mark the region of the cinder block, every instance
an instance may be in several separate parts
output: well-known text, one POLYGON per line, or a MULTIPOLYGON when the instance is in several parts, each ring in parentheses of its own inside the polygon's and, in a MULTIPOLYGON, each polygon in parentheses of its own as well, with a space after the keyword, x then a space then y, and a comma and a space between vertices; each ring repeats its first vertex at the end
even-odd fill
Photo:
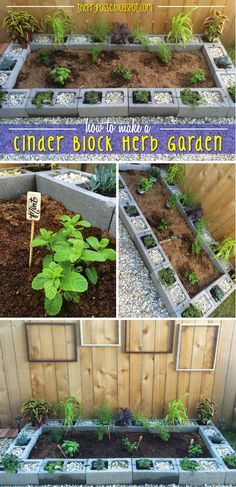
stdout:
POLYGON ((79 116, 84 117, 91 117, 114 116, 128 116, 128 90, 125 88, 105 88, 97 89, 90 88, 86 89, 81 89, 79 103, 78 107, 79 111, 79 116), (101 99, 100 103, 94 104, 89 104, 85 103, 85 93, 91 91, 96 92, 101 94, 101 99), (112 104, 106 103, 106 95, 111 92, 119 92, 123 93, 123 102, 116 103, 112 104))
POLYGON ((179 108, 175 89, 150 88, 129 88, 129 116, 136 115, 143 116, 147 115, 162 116, 173 116, 177 115, 179 108), (133 97, 134 91, 146 91, 150 92, 150 103, 135 103, 133 97), (171 95, 173 99, 173 103, 167 103, 157 104, 154 100, 155 93, 159 93, 160 92, 167 93, 171 95))
MULTIPOLYGON (((202 35, 194 34, 194 36, 193 37, 198 39, 199 42, 197 42, 189 41, 185 48, 182 42, 176 43, 168 43, 169 47, 171 50, 172 51, 194 51, 202 49, 204 44, 202 37, 202 35)), ((164 35, 163 37, 165 41, 167 37, 167 35, 164 35)))
POLYGON ((50 89, 45 89, 41 88, 39 89, 32 89, 30 92, 30 96, 27 102, 26 108, 28 115, 33 116, 38 116, 36 115, 43 116, 54 116, 55 110, 54 106, 55 100, 55 94, 56 90, 50 89), (34 104, 32 102, 35 97, 38 93, 42 93, 44 92, 49 92, 53 94, 52 98, 52 102, 48 104, 43 104, 42 107, 38 107, 34 104))
POLYGON ((27 103, 26 108, 28 115, 35 116, 40 115, 40 116, 44 115, 49 116, 72 116, 78 114, 78 102, 79 98, 80 90, 72 89, 65 89, 35 89, 30 91, 29 98, 27 103), (42 92, 52 92, 53 94, 52 103, 43 105, 42 107, 38 107, 32 103, 33 100, 37 93, 41 93, 42 92), (63 93, 75 93, 75 98, 73 102, 69 104, 56 104, 57 96, 63 93))
POLYGON ((110 485, 119 484, 132 484, 132 472, 131 459, 127 458, 117 459, 108 459, 110 458, 101 459, 106 462, 107 468, 108 469, 99 471, 97 470, 93 470, 92 467, 96 459, 90 460, 88 461, 88 465, 86 471, 86 484, 91 485, 105 485, 112 484, 110 485), (116 461, 126 461, 128 465, 127 464, 127 468, 117 470, 112 468, 112 463, 116 461))
POLYGON ((201 310, 202 314, 202 316, 206 317, 210 315, 214 310, 216 306, 214 301, 212 297, 209 292, 205 289, 199 293, 191 300, 191 304, 201 310))
POLYGON ((25 170, 23 174, 8 175, 5 177, 0 177, 0 200, 11 200, 15 199, 22 194, 24 194, 28 191, 33 191, 36 189, 35 180, 35 174, 26 173, 25 170))
MULTIPOLYGON (((179 469, 179 485, 185 484, 196 485, 200 485, 211 484, 209 485, 218 484, 224 484, 225 478, 225 472, 223 466, 219 460, 210 458, 206 459, 204 457, 203 461, 215 462, 216 469, 192 471, 183 470, 180 465, 180 461, 181 460, 177 459, 177 465, 179 469)), ((198 458, 196 459, 190 459, 198 462, 202 461, 198 458)))
MULTIPOLYGON (((161 283, 158 274, 160 270, 159 268, 158 270, 154 270, 151 274, 151 278, 153 283, 156 288, 159 295, 162 299, 167 309, 171 316, 177 316, 177 310, 180 314, 188 305, 190 300, 189 296, 176 273, 175 274, 175 282, 172 286, 168 287, 161 283), (173 301, 173 297, 171 295, 171 290, 174 285, 178 285, 181 291, 183 297, 180 302, 176 303, 173 301)), ((162 269, 170 267, 169 265, 165 264, 162 267, 162 269)))
POLYGON ((202 103, 196 106, 187 105, 182 102, 180 93, 184 90, 182 89, 176 89, 179 106, 178 117, 190 117, 194 118, 209 117, 226 117, 229 111, 229 105, 228 100, 225 93, 223 89, 217 88, 191 88, 191 91, 197 92, 200 94, 203 92, 216 92, 220 94, 222 98, 222 102, 220 105, 216 103, 214 104, 210 104, 202 103))
POLYGON ((56 458, 58 459, 52 459, 44 460, 41 466, 39 473, 39 485, 46 485, 50 484, 55 485, 62 485, 64 484, 69 485, 73 485, 77 484, 84 485, 86 482, 86 470, 87 460, 83 459, 77 459, 65 460, 56 458), (47 472, 44 468, 50 461, 63 461, 64 470, 69 463, 78 461, 83 463, 83 467, 82 470, 75 470, 67 471, 65 470, 61 471, 59 470, 52 473, 47 472))
POLYGON ((20 485, 24 486, 29 485, 38 485, 39 483, 39 472, 42 461, 38 460, 29 460, 25 461, 20 462, 22 463, 20 464, 25 465, 32 463, 38 463, 39 465, 37 469, 33 471, 24 472, 20 471, 16 473, 7 473, 3 471, 0 471, 0 485, 6 486, 7 485, 17 486, 20 485))
POLYGON ((133 457, 132 461, 133 475, 133 484, 141 485, 148 484, 178 484, 179 482, 179 474, 175 459, 163 458, 149 458, 153 465, 153 468, 150 470, 144 470, 138 469, 138 459, 133 457), (156 462, 167 462, 172 464, 172 470, 158 470, 156 466, 156 462))
POLYGON ((11 118, 24 117, 28 117, 28 112, 27 114, 26 108, 27 102, 30 95, 30 90, 24 89, 23 89, 15 90, 8 90, 6 91, 6 95, 20 94, 21 93, 25 94, 25 98, 22 102, 15 105, 8 105, 4 99, 0 108, 0 118, 11 118))

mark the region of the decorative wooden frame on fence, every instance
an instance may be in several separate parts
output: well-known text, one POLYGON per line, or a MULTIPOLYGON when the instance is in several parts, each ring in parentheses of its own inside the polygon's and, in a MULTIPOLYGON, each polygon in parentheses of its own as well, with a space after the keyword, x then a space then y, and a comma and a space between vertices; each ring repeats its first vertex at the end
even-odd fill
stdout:
POLYGON ((28 362, 33 363, 45 363, 50 362, 48 363, 70 362, 77 362, 78 357, 77 352, 77 324, 79 323, 73 322, 57 322, 59 323, 52 322, 48 321, 50 322, 26 322, 24 323, 25 327, 26 345, 28 362), (55 358, 51 359, 36 359, 32 358, 30 347, 29 334, 29 327, 36 326, 40 327, 41 326, 47 326, 53 326, 57 327, 61 325, 62 326, 64 326, 71 327, 72 331, 73 339, 73 353, 72 358, 58 359, 55 358))
MULTIPOLYGON (((156 350, 158 351, 152 350, 148 350, 150 351, 144 350, 133 350, 128 348, 127 337, 127 329, 128 323, 129 322, 125 321, 125 351, 126 353, 139 354, 168 354, 173 352, 174 337, 175 325, 175 321, 173 320, 169 320, 169 332, 167 348, 166 350, 156 350)), ((133 320, 128 320, 131 321, 133 320)))
POLYGON ((117 343, 108 343, 104 344, 86 343, 84 342, 83 323, 82 319, 80 322, 80 346, 83 347, 120 347, 121 345, 121 327, 120 322, 119 320, 115 320, 117 328, 117 336, 118 340, 117 343))
POLYGON ((216 366, 217 355, 219 343, 220 333, 220 327, 221 327, 220 323, 209 323, 205 322, 207 323, 194 323, 196 324, 188 323, 180 323, 179 326, 179 330, 177 346, 176 367, 176 371, 189 372, 203 372, 214 371, 216 366), (181 343, 182 331, 184 327, 204 327, 215 327, 217 331, 215 344, 215 348, 213 352, 212 367, 213 368, 181 368, 180 365, 181 347, 181 343))

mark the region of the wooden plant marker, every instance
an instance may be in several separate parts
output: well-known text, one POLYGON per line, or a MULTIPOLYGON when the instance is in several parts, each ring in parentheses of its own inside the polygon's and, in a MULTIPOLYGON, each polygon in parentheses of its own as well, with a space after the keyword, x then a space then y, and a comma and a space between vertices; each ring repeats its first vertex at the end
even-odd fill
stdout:
MULTIPOLYGON (((41 193, 37 192, 27 192, 27 198, 26 215, 26 219, 31 222, 31 227, 30 244, 31 244, 34 238, 35 226, 35 221, 39 221, 40 220, 41 212, 41 193)), ((33 254, 33 249, 34 248, 30 247, 29 260, 29 267, 31 267, 33 254)))

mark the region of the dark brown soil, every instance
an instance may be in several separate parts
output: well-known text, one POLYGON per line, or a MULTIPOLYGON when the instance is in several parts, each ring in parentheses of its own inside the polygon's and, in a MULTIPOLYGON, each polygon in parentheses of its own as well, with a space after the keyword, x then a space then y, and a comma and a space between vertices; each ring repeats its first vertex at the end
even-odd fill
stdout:
POLYGON ((141 52, 117 51, 103 54, 103 58, 96 63, 92 63, 87 50, 81 50, 77 51, 71 50, 62 51, 58 50, 55 54, 54 60, 51 66, 44 66, 38 64, 39 51, 32 52, 28 57, 18 77, 16 88, 50 88, 59 87, 49 77, 49 72, 53 67, 58 66, 68 67, 72 70, 72 74, 64 86, 66 88, 127 87, 159 87, 163 88, 180 87, 187 87, 192 86, 189 81, 190 74, 195 70, 204 69, 206 76, 206 80, 198 86, 205 87, 213 87, 215 85, 206 61, 201 51, 189 52, 172 52, 172 59, 168 65, 163 64, 153 53, 141 52), (133 74, 132 80, 128 82, 114 75, 113 70, 119 65, 123 65, 127 68, 131 69, 133 74))
MULTIPOLYGON (((75 454, 76 458, 123 458, 130 455, 124 447, 122 443, 123 438, 128 437, 130 442, 139 442, 140 433, 111 433, 111 440, 107 435, 100 443, 95 432, 70 432, 65 439, 79 442, 80 446, 80 451, 75 454)), ((140 446, 134 457, 182 458, 186 456, 192 438, 195 443, 199 443, 202 447, 203 451, 202 457, 212 457, 198 433, 185 434, 181 433, 171 433, 169 442, 162 442, 157 435, 153 435, 148 433, 144 433, 140 446)), ((64 458, 56 442, 51 441, 49 432, 40 436, 30 454, 30 459, 59 458, 64 458)))
POLYGON ((172 265, 191 297, 199 292, 219 277, 220 275, 213 265, 205 252, 201 251, 199 255, 196 255, 191 252, 191 247, 194 237, 192 232, 185 222, 180 213, 176 210, 172 210, 165 208, 165 204, 169 196, 165 188, 158 182, 154 185, 152 189, 142 196, 137 193, 136 189, 140 180, 141 176, 146 176, 147 173, 142 171, 125 171, 122 175, 139 206, 159 241, 162 241, 169 238, 173 235, 178 236, 178 240, 161 244, 172 265), (187 272, 195 272, 199 278, 199 282, 193 286, 183 275, 187 272), (169 229, 165 231, 158 230, 159 221, 163 218, 167 219, 171 224, 169 229))
MULTIPOLYGON (((22 195, 14 201, 0 201, 0 283, 0 317, 45 317, 44 299, 42 291, 34 291, 31 287, 32 280, 41 271, 43 258, 47 252, 44 248, 35 248, 33 254, 33 263, 31 268, 28 267, 29 252, 30 222, 25 220, 26 206, 26 196, 22 195)), ((116 317, 116 262, 107 261, 96 265, 99 276, 99 280, 96 286, 91 285, 88 291, 82 294, 80 303, 64 302, 61 312, 58 316, 65 317, 116 317)), ((73 215, 59 203, 46 196, 42 196, 41 222, 35 222, 35 235, 39 234, 39 228, 44 227, 49 230, 58 231, 61 227, 58 219, 62 214, 73 215)), ((110 247, 115 248, 115 239, 105 231, 93 227, 83 230, 84 236, 94 235, 99 238, 106 237, 110 239, 110 247)))

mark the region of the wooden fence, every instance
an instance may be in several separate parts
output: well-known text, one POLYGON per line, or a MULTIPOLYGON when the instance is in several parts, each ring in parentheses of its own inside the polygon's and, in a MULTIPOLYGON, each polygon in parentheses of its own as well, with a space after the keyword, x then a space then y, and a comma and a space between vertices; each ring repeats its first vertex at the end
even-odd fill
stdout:
POLYGON ((217 241, 227 236, 235 239, 235 168, 234 164, 211 164, 204 164, 196 163, 186 165, 186 177, 184 185, 184 189, 188 190, 194 194, 203 207, 206 218, 208 223, 207 226, 217 241))
MULTIPOLYGON (((28 10, 40 20, 44 14, 51 14, 53 8, 46 8, 48 4, 56 7, 69 5, 66 9, 70 15, 72 15, 76 25, 76 32, 85 32, 88 23, 95 21, 96 16, 100 15, 103 20, 111 23, 117 20, 121 22, 127 22, 131 27, 140 26, 146 33, 168 33, 171 27, 171 21, 174 15, 182 11, 188 11, 192 7, 199 6, 197 0, 188 0, 188 2, 181 0, 135 0, 134 2, 125 0, 108 0, 105 2, 88 0, 79 0, 75 2, 71 0, 54 0, 52 3, 47 0, 17 0, 1 0, 0 13, 0 25, 6 13, 8 5, 12 6, 17 5, 17 7, 29 5, 28 10), (147 12, 114 13, 102 13, 98 14, 89 12, 78 11, 78 4, 85 5, 90 9, 92 4, 105 4, 113 6, 119 4, 134 4, 143 5, 147 12)), ((194 33, 203 33, 203 23, 206 17, 214 11, 217 7, 221 10, 228 16, 229 20, 226 25, 225 32, 221 40, 228 45, 233 45, 235 38, 235 12, 233 0, 202 0, 201 5, 192 15, 194 29, 194 33)), ((6 32, 2 32, 0 36, 0 43, 7 40, 6 32)))
MULTIPOLYGON (((77 351, 76 362, 29 362, 24 321, 5 321, 0 323, 0 423, 1 427, 14 425, 14 417, 19 411, 22 402, 31 397, 44 397, 55 403, 70 394, 76 396, 82 403, 85 416, 93 416, 94 408, 102 404, 105 399, 114 409, 118 407, 129 407, 134 411, 141 411, 148 417, 163 417, 169 401, 187 394, 186 401, 190 417, 194 417, 196 403, 203 397, 209 397, 216 401, 219 407, 217 415, 225 418, 229 425, 232 421, 235 407, 236 387, 236 320, 215 320, 204 321, 202 327, 184 327, 181 335, 180 366, 187 369, 207 369, 213 365, 216 344, 216 330, 210 324, 221 323, 215 371, 176 371, 177 344, 179 335, 179 321, 143 321, 121 322, 121 346, 115 346, 120 341, 116 321, 104 320, 83 321, 83 343, 91 346, 81 346, 79 322, 76 322, 76 341, 70 328, 61 322, 61 326, 48 324, 40 325, 40 321, 33 330, 28 325, 28 350, 31 360, 65 360, 73 357, 73 352, 77 351), (74 343, 77 349, 72 351, 74 343)), ((192 320, 191 324, 197 323, 192 320)))

